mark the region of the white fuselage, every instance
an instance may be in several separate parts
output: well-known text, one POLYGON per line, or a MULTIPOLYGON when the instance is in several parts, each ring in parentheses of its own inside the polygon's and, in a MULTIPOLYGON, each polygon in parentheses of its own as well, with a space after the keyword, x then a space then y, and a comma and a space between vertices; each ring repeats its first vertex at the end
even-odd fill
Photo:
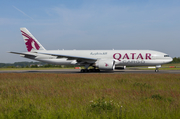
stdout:
MULTIPOLYGON (((172 61, 172 58, 170 57, 166 54, 161 52, 150 50, 49 50, 43 51, 45 50, 39 50, 38 53, 34 53, 36 54, 36 57, 33 59, 36 60, 49 63, 61 65, 82 65, 80 61, 79 63, 76 59, 69 59, 65 57, 61 57, 48 55, 49 54, 56 54, 72 56, 77 57, 81 57, 97 59, 97 61, 103 59, 114 60, 116 66, 146 66, 159 65, 167 63, 172 61)), ((86 60, 87 63, 95 63, 95 61, 90 60, 86 60)), ((32 53, 30 52, 29 52, 30 54, 32 53)))

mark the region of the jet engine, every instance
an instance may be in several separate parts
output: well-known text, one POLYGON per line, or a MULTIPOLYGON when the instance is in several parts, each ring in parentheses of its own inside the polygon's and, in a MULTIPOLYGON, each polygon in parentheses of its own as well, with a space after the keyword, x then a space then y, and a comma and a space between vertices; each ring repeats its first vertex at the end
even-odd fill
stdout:
POLYGON ((96 62, 96 66, 101 70, 114 70, 115 68, 115 61, 113 60, 100 60, 96 62))

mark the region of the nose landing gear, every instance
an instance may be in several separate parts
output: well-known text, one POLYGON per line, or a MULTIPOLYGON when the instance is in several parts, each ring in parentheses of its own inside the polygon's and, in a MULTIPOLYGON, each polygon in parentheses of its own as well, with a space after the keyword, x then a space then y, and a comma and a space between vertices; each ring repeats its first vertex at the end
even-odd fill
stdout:
POLYGON ((159 67, 160 69, 161 65, 156 65, 156 67, 155 72, 159 72, 159 67))
POLYGON ((157 69, 156 67, 155 72, 159 72, 158 67, 157 69))

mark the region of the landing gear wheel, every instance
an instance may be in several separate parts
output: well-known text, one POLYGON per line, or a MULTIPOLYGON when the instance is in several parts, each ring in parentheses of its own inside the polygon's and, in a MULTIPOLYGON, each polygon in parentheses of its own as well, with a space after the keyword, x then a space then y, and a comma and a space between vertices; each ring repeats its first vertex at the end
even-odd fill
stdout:
POLYGON ((96 72, 100 72, 100 69, 96 69, 96 72))
POLYGON ((156 68, 155 72, 159 72, 158 68, 157 70, 156 68))
POLYGON ((100 69, 81 69, 80 73, 81 71, 81 73, 94 72, 100 72, 100 69))
POLYGON ((89 70, 87 69, 85 69, 85 72, 89 72, 89 70))
POLYGON ((81 69, 81 73, 84 73, 86 71, 83 69, 81 69))
POLYGON ((89 70, 87 69, 81 69, 81 71, 79 72, 84 73, 89 72, 89 70))
POLYGON ((89 72, 93 72, 93 69, 89 69, 89 72))

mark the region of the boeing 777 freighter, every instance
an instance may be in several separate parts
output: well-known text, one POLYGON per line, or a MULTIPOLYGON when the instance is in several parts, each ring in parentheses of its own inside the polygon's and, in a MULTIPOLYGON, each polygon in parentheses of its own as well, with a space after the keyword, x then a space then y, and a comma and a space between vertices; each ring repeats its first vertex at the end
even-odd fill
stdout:
POLYGON ((167 54, 161 52, 150 50, 46 50, 30 32, 25 28, 20 28, 26 47, 28 52, 24 52, 20 53, 21 52, 9 52, 11 53, 18 54, 23 57, 43 62, 60 65, 71 65, 84 66, 85 68, 86 69, 81 69, 81 72, 86 72, 95 71, 106 70, 123 69, 127 66, 156 66, 155 72, 158 72, 162 64, 168 63, 172 61, 172 58, 167 54), (91 66, 95 68, 93 69, 87 69, 91 66))

